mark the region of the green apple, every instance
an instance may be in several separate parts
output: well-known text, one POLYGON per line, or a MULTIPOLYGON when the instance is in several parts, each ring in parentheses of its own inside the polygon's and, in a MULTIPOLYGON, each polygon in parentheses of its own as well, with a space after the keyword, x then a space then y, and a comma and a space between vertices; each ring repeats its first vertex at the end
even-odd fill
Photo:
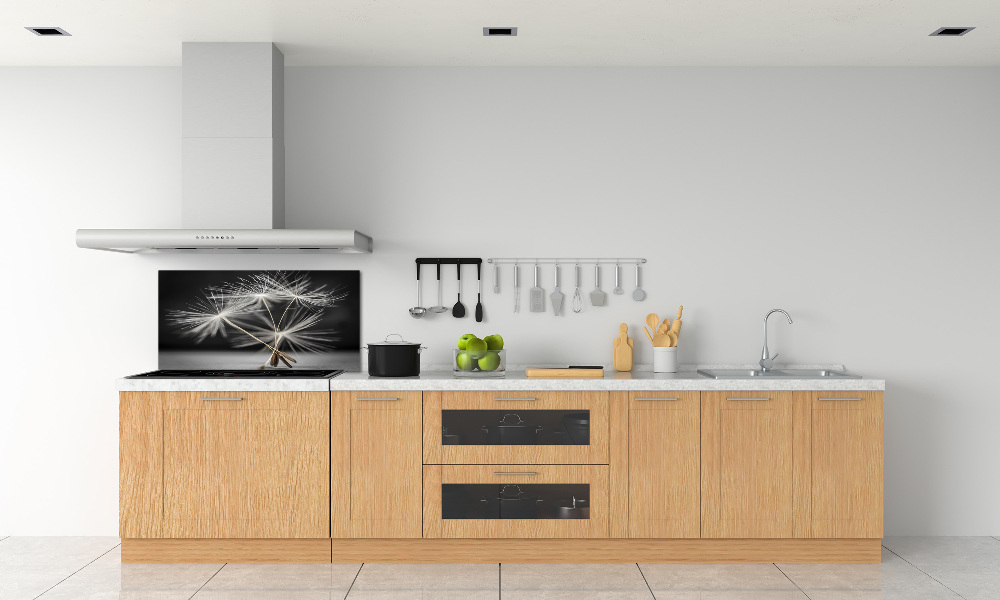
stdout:
POLYGON ((497 351, 488 351, 485 355, 478 359, 478 366, 483 371, 495 371, 500 365, 500 357, 497 351))
POLYGON ((466 346, 466 350, 472 358, 478 359, 485 355, 488 348, 487 342, 478 338, 474 338, 467 341, 466 346))
POLYGON ((456 354, 456 363, 460 370, 471 371, 475 369, 477 362, 468 352, 463 351, 456 354))
POLYGON ((467 350, 467 344, 468 340, 473 339, 479 339, 473 334, 466 334, 460 337, 457 345, 459 350, 467 350))
POLYGON ((489 350, 502 350, 504 346, 504 342, 502 337, 498 334, 492 334, 494 335, 489 335, 483 338, 487 345, 489 350))

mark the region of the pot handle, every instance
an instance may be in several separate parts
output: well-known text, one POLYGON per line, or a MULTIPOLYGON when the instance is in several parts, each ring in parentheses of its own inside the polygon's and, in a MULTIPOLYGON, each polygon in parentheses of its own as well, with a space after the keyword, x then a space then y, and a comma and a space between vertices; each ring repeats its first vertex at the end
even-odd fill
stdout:
POLYGON ((421 350, 427 349, 427 347, 419 346, 417 350, 418 354, 419 354, 423 351, 421 350))
POLYGON ((394 342, 397 343, 401 343, 405 340, 404 339, 402 335, 397 333, 392 333, 394 334, 388 334, 385 339, 384 341, 389 344, 389 338, 393 336, 397 336, 399 338, 398 342, 394 342))

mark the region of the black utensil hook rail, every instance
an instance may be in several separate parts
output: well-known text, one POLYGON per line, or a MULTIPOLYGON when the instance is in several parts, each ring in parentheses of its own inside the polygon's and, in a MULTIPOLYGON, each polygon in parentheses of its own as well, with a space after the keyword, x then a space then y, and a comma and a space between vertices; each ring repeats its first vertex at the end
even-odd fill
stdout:
MULTIPOLYGON (((469 258, 429 257, 415 258, 417 269, 417 279, 420 280, 420 268, 424 265, 437 265, 438 277, 440 280, 440 269, 441 265, 457 265, 458 274, 458 279, 461 283, 461 265, 469 264, 473 264, 477 266, 477 280, 481 281, 482 274, 481 271, 483 259, 479 258, 469 258)), ((475 310, 475 318, 477 322, 482 322, 484 309, 481 300, 481 292, 477 296, 477 302, 475 310)), ((453 311, 453 316, 460 318, 465 316, 465 310, 464 305, 461 305, 461 293, 459 293, 459 301, 453 311)))

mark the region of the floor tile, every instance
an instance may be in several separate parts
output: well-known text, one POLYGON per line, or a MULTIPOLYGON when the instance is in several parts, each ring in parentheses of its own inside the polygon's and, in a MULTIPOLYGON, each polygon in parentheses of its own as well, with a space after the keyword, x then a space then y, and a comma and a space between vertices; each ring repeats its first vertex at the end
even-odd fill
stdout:
POLYGON ((366 563, 361 569, 348 596, 352 600, 458 600, 462 598, 473 600, 499 598, 499 565, 494 563, 488 564, 388 564, 366 563))
POLYGON ((0 566, 51 565, 67 565, 79 569, 109 551, 119 544, 119 539, 114 537, 28 537, 14 536, 0 543, 0 566))
POLYGON ((883 547, 881 564, 782 564, 776 565, 813 600, 960 600, 960 596, 883 547))
POLYGON ((574 598, 578 599, 605 598, 616 600, 651 599, 652 595, 637 566, 633 563, 617 564, 549 564, 503 563, 500 578, 502 598, 516 600, 524 598, 533 598, 557 600, 574 598))
POLYGON ((990 537, 891 537, 883 539, 883 545, 908 562, 922 570, 947 569, 959 570, 970 569, 987 569, 1000 570, 1000 544, 990 537))
POLYGON ((202 590, 193 596, 193 600, 334 600, 343 600, 347 590, 335 592, 328 590, 286 590, 276 589, 254 590, 202 590))
POLYGON ((955 592, 967 600, 997 600, 1000 596, 1000 569, 1000 564, 992 571, 977 569, 940 569, 927 573, 932 577, 946 587, 955 592))
POLYGON ((34 598, 73 574, 79 567, 70 565, 52 564, 54 565, 36 565, 0 566, 0 597, 4 600, 17 600, 34 598))
POLYGON ((362 565, 358 564, 227 564, 204 586, 203 591, 220 590, 316 590, 339 591, 343 598, 354 581, 362 565))
POLYGON ((168 564, 139 564, 129 563, 121 565, 120 583, 122 592, 137 591, 188 591, 192 593, 206 584, 209 580, 223 565, 219 564, 188 563, 168 564))
POLYGON ((659 599, 659 592, 702 591, 798 591, 795 585, 774 565, 769 563, 733 564, 689 564, 667 563, 641 563, 639 566, 649 586, 659 599))

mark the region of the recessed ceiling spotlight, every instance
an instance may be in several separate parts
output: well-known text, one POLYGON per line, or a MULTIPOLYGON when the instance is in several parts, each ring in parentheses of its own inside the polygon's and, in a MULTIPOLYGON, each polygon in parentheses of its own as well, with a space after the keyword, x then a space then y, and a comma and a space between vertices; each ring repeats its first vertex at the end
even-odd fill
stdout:
POLYGON ((59 27, 26 27, 24 28, 39 36, 71 36, 71 34, 59 27))
POLYGON ((942 27, 930 34, 930 36, 962 36, 976 28, 974 27, 942 27))
POLYGON ((517 36, 518 27, 483 27, 483 36, 517 36))

